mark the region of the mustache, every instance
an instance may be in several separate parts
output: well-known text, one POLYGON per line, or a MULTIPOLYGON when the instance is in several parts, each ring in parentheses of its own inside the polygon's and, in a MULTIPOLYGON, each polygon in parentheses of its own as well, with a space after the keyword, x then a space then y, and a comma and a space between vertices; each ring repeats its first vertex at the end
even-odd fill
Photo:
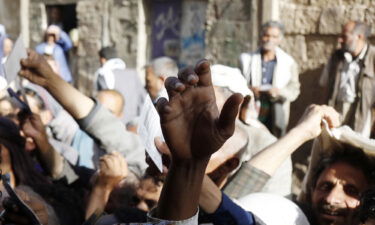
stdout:
POLYGON ((322 204, 318 207, 318 211, 321 213, 337 216, 344 216, 348 214, 349 212, 349 210, 345 208, 338 207, 330 204, 322 204))

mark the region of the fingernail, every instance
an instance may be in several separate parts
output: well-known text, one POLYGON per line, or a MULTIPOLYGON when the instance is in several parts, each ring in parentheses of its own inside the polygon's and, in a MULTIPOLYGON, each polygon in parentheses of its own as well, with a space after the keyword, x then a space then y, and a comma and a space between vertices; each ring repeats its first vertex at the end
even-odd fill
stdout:
POLYGON ((174 86, 175 86, 175 89, 179 89, 178 88, 183 86, 183 84, 179 82, 176 82, 174 86))
POLYGON ((189 76, 188 74, 187 81, 190 82, 191 82, 195 80, 196 79, 196 75, 192 74, 190 74, 189 76))

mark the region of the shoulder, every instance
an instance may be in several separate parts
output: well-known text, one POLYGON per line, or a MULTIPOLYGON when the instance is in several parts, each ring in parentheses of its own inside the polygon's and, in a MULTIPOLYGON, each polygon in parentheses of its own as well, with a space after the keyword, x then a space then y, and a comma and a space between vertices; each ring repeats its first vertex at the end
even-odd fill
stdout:
POLYGON ((278 57, 278 59, 282 59, 282 61, 283 61, 290 64, 296 64, 296 62, 292 56, 287 53, 282 49, 280 48, 276 48, 276 57, 278 57))

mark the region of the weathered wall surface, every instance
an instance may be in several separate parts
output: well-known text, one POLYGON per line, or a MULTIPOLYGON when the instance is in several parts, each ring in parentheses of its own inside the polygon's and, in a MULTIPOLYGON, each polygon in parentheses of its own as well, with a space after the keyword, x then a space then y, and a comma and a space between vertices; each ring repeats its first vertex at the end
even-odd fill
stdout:
POLYGON ((77 4, 76 9, 78 24, 78 28, 80 39, 78 47, 72 51, 71 57, 72 71, 76 79, 76 86, 86 94, 90 94, 93 82, 92 78, 96 70, 99 66, 98 52, 102 46, 107 46, 111 45, 116 46, 120 57, 125 61, 128 67, 136 68, 137 50, 137 38, 138 0, 44 0, 33 0, 30 5, 30 36, 31 48, 42 41, 44 32, 46 25, 45 6, 56 4, 77 4))
POLYGON ((325 0, 280 0, 280 19, 285 25, 286 34, 282 46, 286 51, 294 57, 300 66, 301 94, 297 101, 292 106, 291 125, 296 122, 306 106, 311 103, 322 103, 322 92, 318 85, 318 81, 321 71, 329 56, 337 46, 337 38, 341 31, 342 24, 350 20, 359 20, 364 21, 371 25, 372 32, 375 33, 375 2, 368 0, 339 0, 335 1, 325 0))
MULTIPOLYGON (((323 103, 324 92, 318 85, 318 81, 323 68, 329 57, 337 45, 337 39, 341 31, 341 25, 349 20, 359 20, 364 21, 371 26, 372 33, 375 33, 375 1, 366 0, 280 0, 280 20, 285 24, 286 34, 282 46, 287 52, 293 56, 300 66, 301 93, 299 97, 291 106, 291 116, 290 127, 296 123, 306 107, 312 103, 323 103)), ((307 163, 307 158, 311 146, 311 142, 301 147, 293 156, 294 161, 297 163, 295 167, 295 173, 300 179, 304 174, 306 167, 302 165, 307 163)))
POLYGON ((219 63, 231 66, 237 66, 239 53, 252 49, 252 43, 253 37, 251 18, 252 20, 252 15, 251 10, 253 1, 245 0, 210 0, 208 4, 207 15, 206 50, 206 54, 208 58, 212 59, 214 63, 219 63))
POLYGON ((1 1, 0 2, 0 24, 3 24, 6 28, 7 32, 10 36, 10 37, 14 39, 17 38, 20 32, 20 20, 19 15, 20 1, 18 0, 3 0, 1 1))

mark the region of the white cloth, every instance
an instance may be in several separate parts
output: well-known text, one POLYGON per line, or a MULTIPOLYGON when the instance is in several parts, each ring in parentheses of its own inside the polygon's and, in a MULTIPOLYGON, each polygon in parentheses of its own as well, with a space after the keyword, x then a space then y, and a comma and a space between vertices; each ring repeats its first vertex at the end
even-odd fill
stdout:
POLYGON ((307 218, 300 208, 296 204, 290 200, 281 196, 273 194, 265 193, 254 193, 239 199, 238 204, 246 210, 250 211, 265 223, 265 224, 270 225, 309 225, 307 218))
POLYGON ((356 97, 356 85, 359 75, 361 68, 359 64, 359 61, 363 59, 367 50, 367 46, 365 46, 362 50, 360 54, 354 61, 350 53, 345 53, 344 55, 346 60, 341 70, 341 78, 337 97, 339 101, 344 102, 353 103, 356 97))
POLYGON ((152 222, 152 224, 161 225, 171 225, 169 224, 178 225, 198 225, 198 220, 199 210, 197 210, 197 213, 193 216, 192 217, 185 220, 177 221, 170 221, 161 219, 154 217, 155 211, 155 207, 154 209, 150 211, 147 215, 149 223, 150 222, 152 222))
POLYGON ((103 66, 97 70, 96 75, 95 74, 96 79, 96 81, 99 76, 103 76, 109 90, 110 89, 114 89, 115 87, 115 76, 113 72, 113 70, 120 69, 118 70, 122 70, 126 69, 126 65, 124 61, 122 59, 118 58, 112 58, 114 59, 109 59, 109 60, 105 62, 103 66))
MULTIPOLYGON (((275 68, 272 85, 273 86, 280 89, 285 88, 292 78, 294 72, 290 70, 296 64, 293 58, 284 51, 277 47, 275 51, 276 56, 277 60, 277 64, 275 68)), ((249 63, 242 63, 243 69, 243 74, 247 80, 252 82, 252 86, 259 87, 262 83, 262 57, 260 51, 256 51, 258 52, 252 54, 246 53, 241 53, 240 60, 243 62, 251 62, 249 63)))
POLYGON ((250 95, 253 99, 253 95, 252 91, 248 88, 246 80, 242 75, 241 71, 237 68, 235 68, 218 64, 216 64, 211 66, 211 68, 212 82, 214 86, 226 87, 230 89, 231 91, 236 93, 240 93, 244 96, 250 95))
POLYGON ((262 126, 260 122, 257 120, 258 114, 258 108, 256 104, 253 92, 249 88, 246 80, 239 69, 219 64, 211 65, 211 72, 212 82, 214 86, 223 87, 227 88, 234 93, 239 93, 245 96, 250 96, 250 102, 248 106, 248 111, 246 121, 246 123, 251 124, 257 126, 262 126))

